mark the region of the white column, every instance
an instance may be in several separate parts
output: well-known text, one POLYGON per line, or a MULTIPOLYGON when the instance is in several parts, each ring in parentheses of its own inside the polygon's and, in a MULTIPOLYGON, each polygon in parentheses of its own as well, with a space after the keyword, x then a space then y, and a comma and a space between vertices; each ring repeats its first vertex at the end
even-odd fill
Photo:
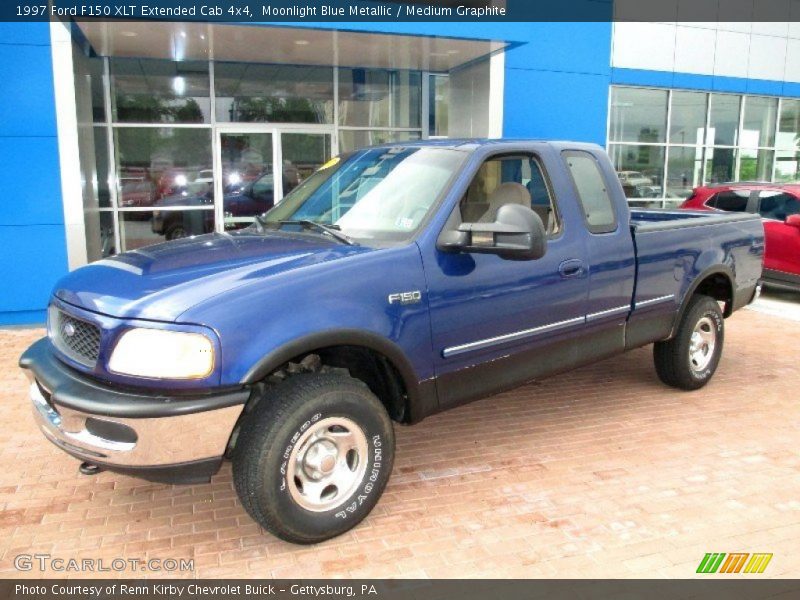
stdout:
POLYGON ((86 239, 79 154, 78 129, 71 35, 66 26, 58 21, 50 22, 51 46, 59 157, 61 177, 61 185, 68 263, 71 270, 87 263, 86 239))
POLYGON ((489 102, 488 137, 493 138, 499 138, 503 137, 503 114, 504 96, 505 51, 498 51, 490 57, 490 77, 489 102))

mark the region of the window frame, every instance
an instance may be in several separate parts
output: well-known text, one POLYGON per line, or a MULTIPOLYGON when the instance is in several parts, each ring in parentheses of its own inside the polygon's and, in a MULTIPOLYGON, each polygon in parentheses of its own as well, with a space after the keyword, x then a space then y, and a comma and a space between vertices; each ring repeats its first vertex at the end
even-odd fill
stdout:
POLYGON ((467 184, 446 223, 452 222, 454 213, 457 217, 457 225, 464 223, 461 205, 477 175, 486 163, 496 160, 522 158, 529 160, 539 168, 550 202, 552 211, 557 227, 552 233, 547 231, 547 223, 544 224, 548 240, 555 240, 563 236, 565 225, 561 212, 557 195, 548 172, 539 153, 532 151, 514 151, 510 152, 499 152, 485 157, 470 176, 467 184))
POLYGON ((740 191, 747 191, 747 199, 745 205, 745 209, 742 211, 735 211, 718 208, 716 205, 718 198, 721 194, 726 194, 728 193, 735 194, 738 189, 732 188, 717 191, 706 199, 703 205, 716 211, 725 212, 737 213, 741 212, 746 214, 758 213, 759 205, 760 202, 759 195, 762 190, 758 189, 752 189, 748 190, 745 188, 740 191))
MULTIPOLYGON (((758 214, 761 219, 779 223, 785 223, 785 219, 783 220, 770 217, 765 217, 761 212, 762 194, 766 192, 775 192, 778 194, 788 196, 800 207, 800 199, 796 196, 785 190, 773 188, 763 189, 757 191, 756 196, 756 200, 755 213, 758 214)), ((791 213, 794 214, 800 214, 800 208, 799 208, 797 213, 791 213)))
POLYGON ((568 149, 561 152, 561 156, 571 181, 576 198, 578 201, 581 214, 585 227, 589 233, 595 235, 610 234, 618 231, 620 219, 617 210, 616 204, 612 196, 608 179, 596 155, 589 151, 576 149, 568 149), (605 192, 611 206, 611 213, 613 217, 613 222, 608 225, 594 225, 590 224, 587 218, 585 206, 572 170, 569 165, 568 160, 569 156, 586 157, 591 159, 601 178, 605 185, 605 192))
MULTIPOLYGON (((700 162, 698 180, 692 187, 713 185, 711 181, 712 165, 710 156, 716 150, 733 150, 734 155, 731 166, 732 177, 726 181, 737 181, 742 179, 741 171, 744 164, 752 162, 765 171, 765 182, 779 184, 787 178, 779 179, 779 154, 794 151, 800 152, 800 146, 795 142, 790 143, 781 139, 792 132, 781 128, 784 105, 798 101, 798 98, 776 94, 750 93, 641 84, 611 84, 609 92, 609 104, 616 89, 623 88, 668 91, 667 137, 665 142, 631 142, 615 138, 614 115, 612 110, 608 110, 605 147, 611 156, 614 145, 632 145, 661 147, 665 149, 662 172, 664 177, 660 196, 652 199, 663 207, 678 205, 692 195, 684 195, 670 184, 670 160, 673 153, 683 148, 691 148, 698 152, 700 162), (674 113, 676 109, 675 96, 681 93, 691 93, 702 94, 705 99, 705 125, 701 141, 675 140, 671 137, 674 113), (713 100, 723 96, 739 98, 738 124, 735 145, 711 144, 708 139, 713 100), (745 118, 750 102, 763 100, 777 101, 774 123, 770 130, 772 145, 763 146, 760 138, 756 147, 743 138, 745 118), (759 157, 766 150, 766 159, 771 159, 772 165, 759 164, 759 157), (748 153, 754 153, 755 157, 742 157, 748 153)), ((642 199, 625 197, 633 205, 642 199)), ((690 192, 684 188, 683 193, 690 192)))

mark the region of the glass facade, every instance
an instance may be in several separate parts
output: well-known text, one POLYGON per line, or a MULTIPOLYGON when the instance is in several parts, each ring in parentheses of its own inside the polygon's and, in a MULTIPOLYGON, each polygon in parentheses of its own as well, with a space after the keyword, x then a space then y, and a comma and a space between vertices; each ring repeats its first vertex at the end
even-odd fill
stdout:
POLYGON ((89 260, 179 237, 246 226, 254 216, 267 210, 334 154, 380 143, 419 139, 428 133, 429 123, 435 123, 435 135, 447 136, 447 77, 418 71, 200 61, 89 57, 80 55, 75 84, 86 91, 77 99, 92 126, 79 131, 82 140, 81 169, 90 185, 84 187, 85 220, 89 260), (427 106, 428 84, 436 76, 435 107, 427 106), (281 164, 282 177, 274 178, 277 164, 281 164))
POLYGON ((218 62, 214 67, 216 118, 218 122, 254 122, 333 124, 334 112, 333 108, 334 96, 333 68, 284 65, 270 65, 218 62))
POLYGON ((448 75, 433 74, 429 76, 429 134, 433 137, 445 137, 448 135, 449 122, 449 113, 448 109, 450 101, 450 80, 448 75))
POLYGON ((800 178, 800 100, 762 96, 621 86, 611 88, 608 140, 608 149, 627 197, 633 205, 672 206, 691 195, 692 189, 700 185, 730 181, 793 181, 800 178))

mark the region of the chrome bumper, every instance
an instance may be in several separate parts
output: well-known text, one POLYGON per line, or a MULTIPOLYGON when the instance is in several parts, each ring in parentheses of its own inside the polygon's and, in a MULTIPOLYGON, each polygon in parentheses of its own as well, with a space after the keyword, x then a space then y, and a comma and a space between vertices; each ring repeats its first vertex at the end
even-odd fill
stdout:
POLYGON ((195 413, 149 418, 126 418, 95 415, 60 406, 48 400, 49 392, 30 370, 25 370, 30 382, 29 393, 35 420, 45 437, 67 453, 91 463, 121 467, 158 467, 222 457, 233 429, 243 409, 243 404, 195 413))

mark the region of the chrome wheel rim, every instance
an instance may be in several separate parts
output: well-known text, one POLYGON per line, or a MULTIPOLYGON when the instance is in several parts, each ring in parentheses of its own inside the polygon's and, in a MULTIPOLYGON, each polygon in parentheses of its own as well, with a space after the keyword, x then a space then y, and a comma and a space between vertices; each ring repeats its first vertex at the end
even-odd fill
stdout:
POLYGON ((312 424, 299 438, 290 455, 286 471, 287 486, 294 501, 303 508, 316 513, 335 509, 346 501, 362 481, 367 465, 368 442, 363 431, 353 420, 341 417, 330 417, 312 424))
POLYGON ((716 344, 716 340, 717 334, 716 325, 710 317, 703 317, 696 324, 690 339, 689 360, 691 369, 696 372, 700 372, 707 368, 713 357, 716 344))

